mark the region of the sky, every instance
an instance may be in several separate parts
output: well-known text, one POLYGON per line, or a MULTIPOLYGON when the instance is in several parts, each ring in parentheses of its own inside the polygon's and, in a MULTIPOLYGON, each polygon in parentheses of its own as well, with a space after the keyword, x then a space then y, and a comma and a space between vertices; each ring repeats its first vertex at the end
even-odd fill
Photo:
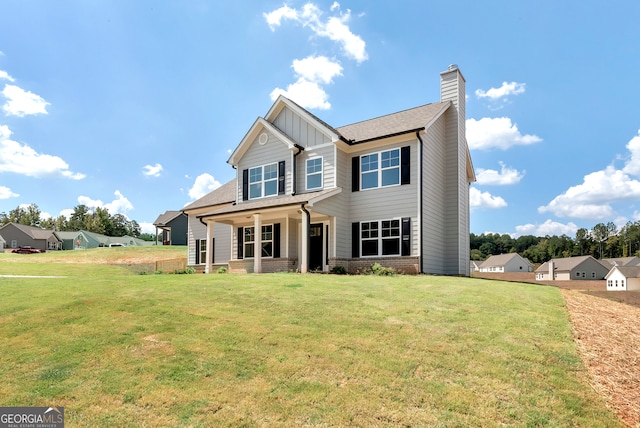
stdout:
POLYGON ((335 128, 439 100, 439 73, 456 63, 466 79, 467 140, 478 180, 470 186, 471 232, 521 235, 575 235, 576 229, 613 221, 619 227, 640 217, 640 1, 547 0, 531 1, 496 0, 447 2, 426 0, 322 1, 185 0, 178 2, 107 0, 84 1, 4 0, 0 3, 0 213, 33 203, 39 206, 43 217, 69 215, 75 206, 104 207, 138 222, 145 233, 154 231, 152 224, 165 210, 178 210, 236 176, 227 159, 257 118, 265 115, 278 95, 283 93, 335 128))

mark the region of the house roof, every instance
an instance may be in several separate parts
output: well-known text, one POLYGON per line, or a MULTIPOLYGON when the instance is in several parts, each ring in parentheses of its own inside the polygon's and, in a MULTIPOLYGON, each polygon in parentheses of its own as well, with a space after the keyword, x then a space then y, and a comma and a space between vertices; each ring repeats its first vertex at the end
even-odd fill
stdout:
POLYGON ((606 262, 612 266, 635 266, 640 265, 640 258, 633 256, 628 257, 614 258, 608 258, 602 259, 602 262, 606 262))
POLYGON ((252 211, 267 208, 275 208, 308 203, 314 203, 341 192, 343 188, 331 188, 317 191, 276 198, 266 198, 253 202, 244 202, 240 204, 236 204, 196 216, 199 218, 228 214, 238 213, 248 211, 252 211))
POLYGON ((592 259, 602 265, 602 267, 606 269, 607 267, 597 260, 589 255, 586 256, 582 256, 563 258, 551 259, 550 261, 543 263, 535 272, 549 272, 549 262, 553 261, 555 269, 555 271, 571 271, 584 262, 589 259, 592 259))
POLYGON ((354 144, 360 143, 406 133, 422 130, 430 123, 439 116, 452 104, 449 100, 445 102, 436 102, 367 120, 336 128, 340 135, 354 144))
POLYGON ((59 240, 60 239, 56 232, 52 230, 43 229, 38 227, 20 224, 18 223, 7 223, 0 229, 4 228, 10 225, 12 225, 35 240, 48 240, 52 236, 59 240))
POLYGON ((185 206, 182 211, 186 211, 201 208, 214 206, 233 202, 236 200, 237 192, 237 183, 236 179, 233 179, 228 182, 195 201, 190 204, 185 206))
POLYGON ((522 260, 531 266, 531 263, 526 259, 522 258, 519 254, 515 253, 505 253, 507 254, 493 255, 491 256, 480 265, 483 267, 500 266, 504 266, 510 261, 517 258, 522 260))
POLYGON ((182 215, 182 211, 176 210, 167 210, 156 219, 153 224, 155 226, 164 226, 179 216, 182 215))
POLYGON ((617 269, 619 271, 627 278, 640 278, 640 266, 614 266, 605 277, 607 280, 613 272, 617 269))

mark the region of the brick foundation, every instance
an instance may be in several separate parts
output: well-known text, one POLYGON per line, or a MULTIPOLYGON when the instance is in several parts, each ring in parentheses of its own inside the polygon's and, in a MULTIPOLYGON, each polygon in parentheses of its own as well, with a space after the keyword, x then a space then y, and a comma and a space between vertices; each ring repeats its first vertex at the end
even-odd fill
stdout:
POLYGON ((419 274, 419 258, 416 256, 406 256, 404 257, 365 258, 333 258, 329 260, 329 270, 337 266, 342 266, 351 274, 357 274, 367 272, 373 263, 378 263, 384 267, 391 267, 396 270, 396 272, 404 274, 419 274))

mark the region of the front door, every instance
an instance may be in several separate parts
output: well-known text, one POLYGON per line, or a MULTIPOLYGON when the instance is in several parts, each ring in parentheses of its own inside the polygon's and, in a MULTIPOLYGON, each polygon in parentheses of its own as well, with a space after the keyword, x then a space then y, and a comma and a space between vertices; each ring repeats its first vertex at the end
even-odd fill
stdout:
POLYGON ((311 224, 309 233, 310 237, 309 260, 309 271, 315 271, 323 269, 323 223, 317 224, 311 224))

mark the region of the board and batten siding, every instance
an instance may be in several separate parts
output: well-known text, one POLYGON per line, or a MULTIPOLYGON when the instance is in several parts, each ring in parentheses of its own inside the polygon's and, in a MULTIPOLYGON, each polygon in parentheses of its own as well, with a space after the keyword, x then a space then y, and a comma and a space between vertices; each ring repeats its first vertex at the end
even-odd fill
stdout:
POLYGON ((242 203, 243 175, 243 170, 274 163, 281 161, 285 161, 285 194, 291 194, 292 190, 292 159, 293 155, 285 143, 284 143, 275 136, 265 130, 269 138, 265 144, 259 144, 259 135, 251 144, 240 160, 237 169, 237 199, 238 203, 242 203))
POLYGON ((274 125, 299 144, 304 147, 311 147, 331 142, 331 140, 317 128, 288 107, 284 107, 273 122, 274 125))
POLYGON ((422 209, 422 268, 425 273, 442 274, 446 273, 444 248, 446 244, 445 234, 446 224, 446 214, 443 210, 446 190, 444 180, 446 172, 445 161, 445 148, 443 144, 445 137, 445 120, 442 115, 427 131, 423 138, 422 209))

